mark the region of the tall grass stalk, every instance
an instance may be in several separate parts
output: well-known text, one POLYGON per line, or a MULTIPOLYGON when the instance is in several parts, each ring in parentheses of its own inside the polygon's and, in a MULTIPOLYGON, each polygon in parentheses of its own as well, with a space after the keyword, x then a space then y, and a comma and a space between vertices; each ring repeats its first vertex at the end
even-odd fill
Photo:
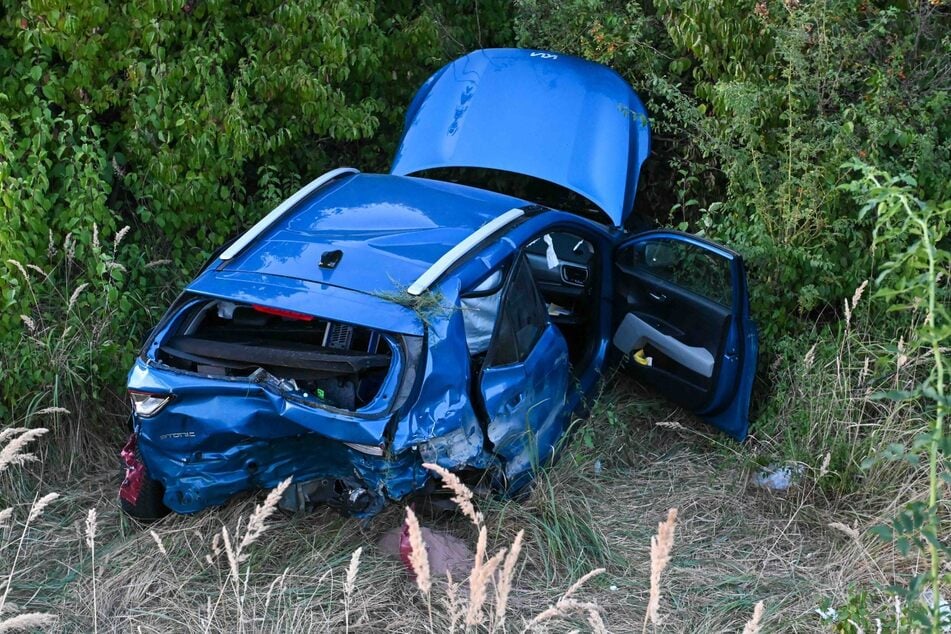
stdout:
POLYGON ((98 632, 98 619, 99 613, 98 609, 97 580, 95 549, 97 526, 97 512, 95 508, 90 508, 88 512, 85 524, 85 542, 91 553, 91 575, 93 607, 93 620, 94 632, 98 632))
POLYGON ((350 631, 350 615, 352 607, 352 599, 356 586, 356 580, 363 548, 359 547, 353 553, 347 571, 344 586, 344 606, 345 628, 346 633, 350 631))
POLYGON ((659 606, 661 582, 661 576, 669 561, 674 539, 674 533, 677 515, 677 508, 671 508, 668 512, 667 518, 658 524, 657 534, 652 537, 650 550, 651 556, 650 594, 643 625, 642 632, 646 632, 649 621, 657 626, 659 622, 659 606))

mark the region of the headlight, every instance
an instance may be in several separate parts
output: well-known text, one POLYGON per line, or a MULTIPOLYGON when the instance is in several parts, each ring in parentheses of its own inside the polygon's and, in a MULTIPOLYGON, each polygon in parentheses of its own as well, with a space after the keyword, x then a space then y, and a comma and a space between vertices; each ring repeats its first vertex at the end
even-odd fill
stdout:
POLYGON ((129 390, 129 395, 135 414, 144 418, 148 418, 157 414, 172 399, 172 395, 168 394, 158 394, 133 390, 129 390))

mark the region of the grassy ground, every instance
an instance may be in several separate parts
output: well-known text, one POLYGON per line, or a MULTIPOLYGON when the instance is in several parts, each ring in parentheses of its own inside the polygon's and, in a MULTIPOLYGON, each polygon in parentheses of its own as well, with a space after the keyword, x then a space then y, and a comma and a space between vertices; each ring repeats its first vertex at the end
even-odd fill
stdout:
MULTIPOLYGON (((809 475, 821 466, 808 464, 801 484, 784 493, 764 491, 750 484, 750 449, 713 435, 664 403, 630 396, 632 385, 622 384, 601 402, 561 461, 541 479, 527 502, 484 502, 490 553, 511 543, 519 528, 527 532, 504 630, 520 631, 528 619, 546 609, 581 575, 600 566, 607 570, 584 585, 577 597, 600 604, 607 627, 616 632, 641 631, 649 586, 651 537, 670 506, 679 509, 672 559, 663 580, 660 631, 685 632, 741 631, 758 600, 766 603, 764 631, 823 631, 815 609, 825 597, 840 605, 854 581, 888 581, 862 543, 827 525, 832 522, 852 523, 856 510, 827 503, 809 475)), ((120 515, 115 500, 117 486, 116 447, 99 445, 65 477, 62 471, 35 464, 3 477, 25 502, 16 512, 14 529, 4 528, 0 572, 14 569, 8 603, 58 615, 61 630, 122 632, 343 630, 416 632, 429 630, 430 608, 399 564, 375 546, 382 533, 403 523, 402 509, 394 506, 367 524, 326 511, 296 516, 273 515, 263 536, 248 548, 249 558, 239 566, 239 583, 229 579, 227 557, 215 556, 214 536, 227 526, 232 539, 262 496, 246 496, 221 509, 189 517, 172 516, 150 527, 159 538, 120 515), (34 492, 61 494, 18 540, 34 492), (344 588, 352 551, 362 546, 364 551, 352 591, 344 588), (97 508, 95 552, 87 545, 85 524, 89 508, 97 508)), ((425 517, 423 523, 475 542, 474 528, 460 518, 425 517)), ((431 601, 435 632, 448 630, 445 584, 437 584, 431 601)), ((588 629, 583 617, 558 619, 551 630, 588 629)))

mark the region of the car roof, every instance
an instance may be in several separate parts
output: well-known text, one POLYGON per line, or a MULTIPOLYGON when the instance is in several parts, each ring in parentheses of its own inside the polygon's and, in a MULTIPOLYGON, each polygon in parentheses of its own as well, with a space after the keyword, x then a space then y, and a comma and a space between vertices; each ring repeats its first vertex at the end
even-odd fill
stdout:
POLYGON ((234 258, 218 267, 217 272, 242 272, 287 277, 370 293, 388 293, 404 290, 442 256, 476 230, 508 210, 529 205, 525 200, 463 185, 414 177, 374 174, 357 174, 341 178, 305 198, 234 258), (340 260, 333 268, 318 266, 325 254, 340 250, 340 260))

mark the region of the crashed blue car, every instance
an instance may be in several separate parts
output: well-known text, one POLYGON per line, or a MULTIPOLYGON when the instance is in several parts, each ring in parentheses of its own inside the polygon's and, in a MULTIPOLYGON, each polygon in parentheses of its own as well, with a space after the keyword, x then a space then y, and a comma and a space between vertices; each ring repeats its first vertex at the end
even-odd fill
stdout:
POLYGON ((281 506, 298 511, 325 504, 356 517, 370 517, 390 502, 431 494, 437 488, 423 463, 438 463, 471 484, 503 494, 517 494, 557 455, 574 414, 580 413, 609 366, 614 364, 739 441, 746 437, 758 335, 750 316, 744 261, 737 253, 709 241, 672 230, 629 231, 638 215, 635 199, 641 167, 651 148, 646 109, 621 76, 604 66, 567 55, 531 50, 478 50, 443 67, 421 87, 407 111, 404 133, 389 174, 364 174, 352 168, 334 169, 308 184, 214 256, 153 329, 128 377, 133 433, 122 452, 127 474, 120 490, 121 506, 132 516, 148 520, 169 512, 190 513, 224 503, 237 492, 270 488, 292 476, 281 506), (444 175, 469 171, 524 177, 584 202, 575 212, 455 182, 444 175))

